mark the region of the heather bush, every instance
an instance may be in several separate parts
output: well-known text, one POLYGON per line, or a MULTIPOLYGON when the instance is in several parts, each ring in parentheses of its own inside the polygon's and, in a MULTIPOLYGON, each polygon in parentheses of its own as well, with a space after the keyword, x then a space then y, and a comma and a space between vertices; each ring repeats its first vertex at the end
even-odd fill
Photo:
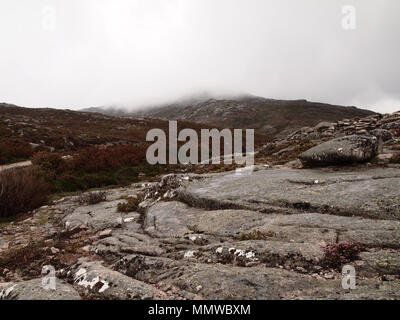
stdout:
POLYGON ((2 171, 0 174, 0 217, 9 217, 35 209, 44 204, 47 200, 50 192, 49 187, 43 179, 36 176, 31 168, 26 168, 22 169, 18 169, 2 171))
POLYGON ((124 166, 134 166, 139 164, 145 157, 145 149, 139 146, 126 145, 122 146, 118 146, 106 148, 94 147, 90 147, 82 150, 77 154, 75 156, 73 160, 73 165, 75 169, 87 172, 94 172, 115 169, 124 166))
POLYGON ((47 152, 38 152, 33 156, 31 160, 33 165, 35 165, 39 167, 44 170, 58 171, 62 171, 64 168, 65 163, 64 161, 59 154, 47 152))
POLYGON ((359 242, 345 242, 341 243, 336 243, 328 245, 324 250, 324 254, 323 263, 324 266, 330 268, 340 268, 341 266, 356 260, 359 258, 359 253, 365 249, 365 245, 359 242))

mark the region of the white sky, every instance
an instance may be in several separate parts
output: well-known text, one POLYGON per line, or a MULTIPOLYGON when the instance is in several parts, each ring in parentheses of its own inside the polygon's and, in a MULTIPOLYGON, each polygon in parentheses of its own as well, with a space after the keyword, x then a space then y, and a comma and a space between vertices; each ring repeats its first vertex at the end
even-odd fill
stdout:
POLYGON ((294 99, 305 98, 309 100, 347 105, 355 105, 381 112, 392 112, 400 109, 400 0, 135 0, 0 0, 0 101, 31 107, 81 108, 99 106, 123 106, 132 108, 148 104, 164 102, 205 91, 217 94, 232 94, 245 92, 270 98, 294 99), (342 5, 353 5, 356 9, 356 30, 342 29, 342 5), (55 9, 55 25, 51 24, 51 8, 55 9))

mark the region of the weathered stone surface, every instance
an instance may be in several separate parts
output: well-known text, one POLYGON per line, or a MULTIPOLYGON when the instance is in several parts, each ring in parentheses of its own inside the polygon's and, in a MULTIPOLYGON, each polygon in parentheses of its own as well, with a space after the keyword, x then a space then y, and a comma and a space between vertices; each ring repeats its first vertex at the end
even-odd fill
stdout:
POLYGON ((169 202, 161 202, 156 204, 147 211, 145 217, 144 230, 152 236, 161 237, 181 237, 194 232, 207 234, 208 233, 221 236, 231 236, 238 235, 242 232, 250 229, 258 223, 256 222, 262 220, 263 216, 257 212, 241 210, 228 210, 206 211, 201 209, 191 208, 187 205, 183 203, 175 201, 169 202))
POLYGON ((178 190, 178 198, 196 207, 211 208, 243 208, 273 213, 280 212, 317 212, 349 216, 359 216, 382 219, 400 219, 400 199, 399 195, 400 185, 400 169, 374 168, 372 169, 357 169, 336 171, 329 169, 275 169, 259 171, 250 175, 237 175, 233 173, 228 173, 211 175, 206 179, 192 183, 178 190))
POLYGON ((189 292, 200 295, 205 299, 215 299, 219 300, 234 299, 252 300, 257 299, 360 299, 389 298, 400 299, 400 284, 396 283, 384 284, 377 280, 359 281, 356 290, 349 291, 342 288, 340 279, 329 281, 276 268, 255 267, 251 268, 239 267, 217 264, 185 263, 146 257, 141 258, 137 257, 130 260, 131 264, 125 263, 124 268, 132 276, 144 279, 151 279, 156 282, 163 281, 189 292))
POLYGON ((138 214, 136 213, 126 214, 122 214, 117 211, 117 205, 122 201, 118 200, 113 200, 115 201, 103 202, 94 205, 82 206, 77 208, 70 214, 66 215, 62 222, 64 226, 67 230, 71 230, 75 228, 79 227, 83 225, 88 227, 95 232, 119 227, 123 225, 125 220, 131 218, 137 218, 138 214))
POLYGON ((78 292, 70 285, 56 278, 56 290, 49 289, 45 289, 42 284, 42 278, 15 283, 11 283, 4 286, 0 292, 0 300, 80 300, 81 298, 78 292))
POLYGON ((357 270, 361 275, 373 276, 377 274, 382 275, 400 275, 400 255, 399 251, 395 250, 387 249, 376 249, 374 250, 370 250, 366 252, 362 252, 360 255, 359 267, 358 265, 357 270))
POLYGON ((357 135, 353 135, 334 139, 316 146, 299 155, 299 158, 306 166, 333 165, 356 162, 362 162, 367 161, 377 155, 379 147, 379 141, 375 136, 357 135))
POLYGON ((105 258, 108 261, 113 261, 125 255, 135 253, 153 256, 161 255, 165 253, 165 249, 162 248, 156 239, 154 239, 149 236, 142 233, 138 233, 132 232, 128 230, 124 230, 121 232, 117 232, 111 237, 106 238, 99 241, 93 246, 93 251, 105 258))

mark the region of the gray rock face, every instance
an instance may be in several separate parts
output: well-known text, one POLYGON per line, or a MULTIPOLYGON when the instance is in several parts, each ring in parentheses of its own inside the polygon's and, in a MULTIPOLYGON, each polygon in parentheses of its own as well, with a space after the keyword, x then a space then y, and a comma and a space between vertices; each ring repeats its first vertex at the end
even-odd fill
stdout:
POLYGON ((253 226, 257 225, 257 221, 262 220, 262 216, 256 212, 241 210, 229 210, 207 211, 201 209, 191 208, 187 205, 183 203, 174 201, 170 202, 162 202, 155 205, 147 211, 144 226, 145 231, 155 237, 182 237, 191 233, 210 233, 221 236, 231 236, 238 235, 242 232, 248 230, 253 226))
POLYGON ((379 142, 375 136, 351 135, 353 136, 348 136, 334 139, 330 141, 323 143, 304 152, 299 157, 303 164, 308 166, 331 165, 335 165, 347 163, 368 161, 369 160, 378 154, 379 142))
POLYGON ((117 204, 122 201, 118 200, 108 202, 102 202, 94 205, 82 206, 77 208, 70 214, 65 217, 63 221, 63 224, 67 230, 71 230, 75 228, 79 227, 83 225, 88 227, 97 232, 103 230, 111 228, 115 228, 121 226, 123 222, 122 216, 117 210, 117 204))
POLYGON ((400 220, 400 202, 399 198, 400 182, 400 169, 377 169, 368 169, 335 171, 331 169, 275 169, 259 171, 250 175, 237 175, 233 173, 211 175, 206 179, 191 184, 180 189, 178 198, 192 206, 217 209, 222 208, 247 209, 270 213, 282 213, 317 212, 348 216, 358 216, 381 219, 400 220))
POLYGON ((126 272, 132 276, 145 280, 150 279, 154 282, 163 281, 184 291, 198 295, 206 299, 214 299, 218 300, 235 299, 253 300, 258 299, 354 299, 383 299, 391 298, 400 299, 400 284, 393 282, 383 284, 377 280, 358 281, 356 290, 349 291, 342 288, 340 278, 328 281, 320 277, 314 277, 307 275, 303 275, 276 268, 255 267, 251 268, 230 266, 218 264, 186 263, 163 259, 132 256, 126 258, 120 266, 122 272, 126 272))
POLYGON ((45 289, 42 284, 42 279, 32 279, 34 280, 25 281, 17 283, 11 283, 4 286, 0 292, 0 300, 80 300, 81 298, 78 292, 70 285, 56 278, 56 290, 49 289, 45 289))
POLYGON ((375 250, 369 250, 368 252, 364 252, 360 254, 361 262, 360 260, 358 269, 361 274, 366 275, 373 275, 377 274, 382 275, 400 275, 400 255, 398 251, 390 249, 385 249, 381 250, 377 249, 375 250))
POLYGON ((94 250, 108 261, 112 261, 125 255, 134 253, 154 256, 163 255, 165 251, 157 240, 145 234, 134 232, 128 229, 116 232, 110 237, 98 241, 94 246, 94 250))

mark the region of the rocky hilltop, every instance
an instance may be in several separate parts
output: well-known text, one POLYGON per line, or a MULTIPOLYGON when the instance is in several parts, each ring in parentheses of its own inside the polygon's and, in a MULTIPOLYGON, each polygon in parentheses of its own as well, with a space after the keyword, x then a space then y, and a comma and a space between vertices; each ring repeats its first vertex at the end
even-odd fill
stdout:
POLYGON ((107 190, 99 202, 90 205, 91 193, 61 198, 31 213, 26 219, 0 226, 0 299, 236 299, 400 299, 400 112, 389 115, 374 115, 353 120, 342 120, 300 129, 261 148, 258 152, 255 170, 205 174, 169 174, 154 182, 132 184, 127 187, 107 190), (43 265, 52 265, 56 270, 57 290, 44 290, 41 285, 41 271, 43 265), (342 265, 354 266, 356 274, 356 288, 342 288, 342 265), (329 152, 336 155, 329 165, 321 160, 329 152), (307 154, 317 162, 305 162, 307 154))
POLYGON ((134 112, 113 109, 101 108, 86 109, 86 111, 100 112, 113 115, 117 114, 123 116, 140 116, 154 119, 173 120, 182 120, 210 125, 223 128, 246 128, 257 129, 258 133, 284 136, 289 132, 305 126, 314 126, 322 121, 336 121, 348 118, 363 117, 376 114, 374 112, 353 107, 347 107, 320 103, 310 102, 306 100, 282 100, 270 99, 248 95, 242 95, 234 97, 223 97, 213 98, 207 95, 191 99, 186 99, 169 104, 157 106, 149 106, 144 111, 134 112))

